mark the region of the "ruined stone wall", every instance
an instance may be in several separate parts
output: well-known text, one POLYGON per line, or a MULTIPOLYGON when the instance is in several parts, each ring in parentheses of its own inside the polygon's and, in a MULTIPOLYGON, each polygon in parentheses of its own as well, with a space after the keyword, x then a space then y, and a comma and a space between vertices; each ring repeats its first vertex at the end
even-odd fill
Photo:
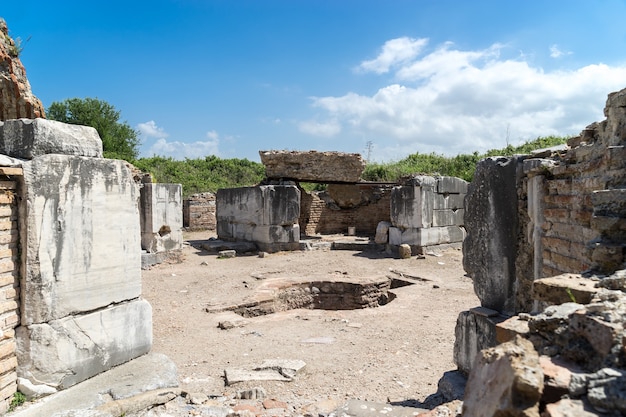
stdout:
POLYGON ((216 230, 216 209, 215 194, 208 192, 195 194, 183 200, 183 226, 191 230, 216 230))
POLYGON ((328 192, 321 192, 307 193, 302 190, 300 224, 301 229, 306 235, 347 233, 348 227, 355 227, 357 235, 374 235, 379 222, 389 220, 390 212, 390 203, 391 187, 357 185, 329 186, 330 193, 337 194, 334 199, 328 192), (354 193, 344 191, 346 187, 351 188, 354 193), (346 197, 353 193, 353 199, 346 197), (333 189, 343 187, 343 191, 333 189))
POLYGON ((539 202, 538 213, 530 214, 531 220, 541 225, 541 239, 536 243, 535 258, 541 268, 536 271, 535 278, 547 277, 567 272, 579 273, 588 270, 609 274, 625 266, 624 248, 626 207, 624 189, 626 185, 626 128, 626 89, 609 95, 605 109, 606 121, 591 124, 578 136, 569 140, 570 149, 554 158, 545 160, 540 164, 527 161, 525 170, 530 184, 529 198, 539 202))
MULTIPOLYGON (((5 175, 0 175, 0 331, 0 414, 6 413, 13 395, 17 390, 17 364, 15 330, 19 323, 19 276, 17 202, 16 194, 17 190, 17 183, 12 178, 5 175)), ((9 168, 13 171, 22 171, 18 168, 9 168)))
POLYGON ((626 269, 626 89, 609 95, 605 109, 606 120, 590 125, 578 136, 569 140, 567 146, 526 155, 487 158, 479 163, 465 202, 465 224, 468 234, 463 247, 465 269, 474 281, 474 289, 481 302, 480 307, 461 314, 457 323, 455 350, 455 361, 460 370, 467 373, 472 367, 476 356, 471 353, 494 346, 495 324, 515 314, 542 311, 546 302, 533 296, 537 280, 565 273, 583 273, 603 277, 626 269))

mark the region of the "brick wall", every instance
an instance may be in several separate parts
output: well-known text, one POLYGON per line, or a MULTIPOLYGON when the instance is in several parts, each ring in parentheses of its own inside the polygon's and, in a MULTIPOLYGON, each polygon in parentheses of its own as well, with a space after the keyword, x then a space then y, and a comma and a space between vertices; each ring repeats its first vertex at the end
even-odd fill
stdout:
POLYGON ((5 413, 17 388, 17 377, 16 370, 17 366, 15 332, 15 328, 20 323, 18 314, 19 302, 18 216, 16 192, 17 183, 4 176, 0 176, 0 331, 0 413, 5 413))
POLYGON ((354 226, 358 235, 375 235, 377 224, 382 221, 390 221, 390 202, 391 188, 374 185, 359 185, 363 197, 361 202, 353 207, 341 207, 329 196, 325 193, 311 193, 301 190, 301 198, 300 217, 299 221, 301 232, 307 235, 347 233, 348 227, 354 226))
POLYGON ((626 133, 626 89, 610 95, 605 108, 606 120, 590 125, 578 136, 569 140, 570 149, 553 155, 542 164, 528 171, 528 181, 533 181, 533 176, 540 179, 534 193, 540 196, 541 211, 538 223, 541 227, 539 246, 535 252, 541 267, 535 274, 535 278, 552 276, 568 272, 579 273, 589 270, 604 273, 611 273, 626 266, 626 133))
POLYGON ((183 226, 191 230, 216 230, 216 213, 215 194, 209 192, 203 193, 195 194, 183 200, 183 226))

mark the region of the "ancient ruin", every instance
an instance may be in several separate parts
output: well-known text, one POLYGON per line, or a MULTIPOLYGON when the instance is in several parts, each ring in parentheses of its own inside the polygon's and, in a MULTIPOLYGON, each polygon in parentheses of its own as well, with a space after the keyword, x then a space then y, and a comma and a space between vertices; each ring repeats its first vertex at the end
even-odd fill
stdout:
POLYGON ((577 137, 570 139, 566 148, 549 149, 536 154, 484 159, 479 163, 466 199, 465 225, 468 233, 463 247, 465 269, 471 275, 481 306, 462 313, 457 320, 455 358, 459 371, 469 376, 463 416, 492 414, 537 416, 584 415, 624 415, 624 389, 626 378, 624 323, 626 299, 624 295, 624 275, 626 264, 625 218, 626 154, 626 90, 609 94, 605 109, 606 120, 590 125, 577 137), (503 388, 502 383, 524 402, 502 402, 496 407, 486 397, 488 391, 503 388), (489 358, 504 355, 534 359, 517 368, 505 370, 489 358), (509 382, 503 382, 504 373, 509 373, 509 382), (521 335, 532 343, 519 341, 521 335), (515 340, 514 344, 497 344, 515 340))
MULTIPOLYGON (((333 412, 359 416, 364 413, 436 416, 617 416, 626 414, 626 192, 626 89, 608 95, 604 121, 591 124, 565 146, 512 157, 492 157, 479 162, 472 184, 450 177, 416 175, 397 184, 372 184, 359 179, 365 164, 359 155, 328 152, 261 151, 268 178, 259 186, 220 190, 216 196, 194 197, 213 210, 194 211, 191 203, 183 207, 180 185, 137 181, 126 162, 102 158, 102 144, 95 129, 43 120, 43 107, 33 95, 18 57, 20 46, 10 39, 5 22, 0 23, 0 164, 0 400, 0 413, 5 413, 17 389, 32 399, 51 394, 58 396, 82 385, 86 390, 72 398, 74 411, 60 409, 61 415, 124 415, 177 399, 183 392, 166 389, 177 384, 173 364, 147 354, 152 346, 152 307, 142 298, 141 263, 153 264, 182 246, 182 218, 214 217, 218 236, 225 241, 241 241, 259 253, 312 248, 306 237, 327 233, 366 235, 380 252, 402 254, 402 260, 433 247, 463 246, 464 268, 471 277, 480 305, 460 313, 456 323, 454 358, 457 368, 440 379, 438 397, 452 401, 430 410, 374 405, 350 398, 333 412), (104 372, 113 369, 109 376, 126 387, 96 391, 93 385, 104 372), (136 393, 133 378, 147 369, 157 377, 136 393), (328 183, 325 192, 305 192, 299 182, 328 183), (141 369, 114 368, 130 361, 141 369)), ((269 279, 244 303, 215 308, 249 317, 294 309, 357 309, 385 305, 392 297, 393 278, 382 276, 356 278, 337 270, 334 275, 269 279)), ((256 370, 269 371, 280 381, 291 381, 306 365, 301 361, 267 361, 256 370)), ((243 379, 241 369, 227 368, 224 383, 233 385, 243 379)), ((238 399, 265 397, 261 388, 240 392, 238 399)), ((265 410, 288 410, 275 399, 264 399, 265 410)), ((209 399, 188 393, 185 401, 195 404, 210 403, 209 399)), ((236 411, 215 406, 210 412, 231 415, 236 411)), ((23 415, 43 415, 38 404, 23 415)), ((250 415, 252 411, 238 408, 237 415, 250 415)))
POLYGON ((360 155, 334 152, 259 151, 267 172, 266 185, 219 190, 216 199, 217 234, 219 238, 228 241, 245 241, 255 243, 261 251, 293 250, 310 248, 305 243, 308 235, 341 234, 368 236, 379 245, 391 247, 395 250, 402 245, 409 245, 414 253, 421 253, 428 247, 461 244, 465 236, 463 225, 463 202, 467 189, 467 182, 458 178, 440 176, 436 177, 416 175, 397 184, 371 183, 359 179, 366 165, 360 155), (328 184, 327 190, 319 192, 307 192, 300 186, 300 182, 316 182, 328 184))

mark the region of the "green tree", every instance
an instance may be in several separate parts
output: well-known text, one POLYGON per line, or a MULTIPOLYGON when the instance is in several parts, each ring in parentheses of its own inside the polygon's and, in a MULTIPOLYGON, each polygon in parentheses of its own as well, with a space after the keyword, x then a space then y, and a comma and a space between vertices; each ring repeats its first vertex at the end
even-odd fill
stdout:
POLYGON ((133 162, 138 156, 138 149, 140 142, 138 138, 138 132, 130 127, 127 122, 120 122, 120 113, 110 104, 96 98, 73 98, 58 102, 53 102, 47 110, 47 117, 52 120, 73 124, 84 125, 94 127, 102 139, 105 158, 122 159, 133 162))

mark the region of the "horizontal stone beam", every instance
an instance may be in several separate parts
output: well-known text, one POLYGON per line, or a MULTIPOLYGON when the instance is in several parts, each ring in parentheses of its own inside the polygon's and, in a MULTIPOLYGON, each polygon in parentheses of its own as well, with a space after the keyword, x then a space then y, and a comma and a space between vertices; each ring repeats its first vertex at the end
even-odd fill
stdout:
POLYGON ((360 154, 352 154, 336 152, 300 151, 272 151, 259 151, 261 161, 266 169, 266 178, 284 178, 321 183, 334 182, 344 182, 351 183, 358 182, 365 168, 366 164, 360 154))

